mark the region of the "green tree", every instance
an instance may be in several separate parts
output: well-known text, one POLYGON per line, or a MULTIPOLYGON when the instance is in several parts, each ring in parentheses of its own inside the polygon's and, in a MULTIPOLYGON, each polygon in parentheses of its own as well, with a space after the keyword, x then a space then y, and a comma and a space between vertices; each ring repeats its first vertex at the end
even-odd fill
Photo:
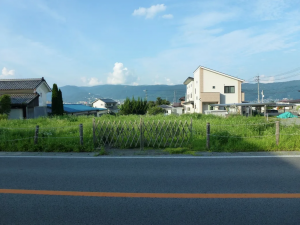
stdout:
POLYGON ((59 115, 63 115, 64 111, 63 104, 62 92, 60 88, 58 92, 59 107, 59 115))
POLYGON ((148 101, 148 108, 154 107, 155 106, 155 102, 153 101, 148 101))
POLYGON ((122 105, 120 107, 120 114, 125 115, 136 114, 141 115, 146 114, 148 107, 147 101, 140 98, 139 97, 136 101, 133 96, 133 98, 131 100, 128 98, 126 98, 126 99, 122 105))
POLYGON ((161 98, 162 97, 157 97, 157 99, 155 103, 157 106, 160 105, 170 105, 170 102, 166 100, 161 98))
POLYGON ((154 106, 148 109, 148 114, 151 115, 155 115, 164 113, 164 109, 158 106, 154 106))
POLYGON ((55 115, 59 115, 60 110, 59 105, 59 96, 57 84, 54 83, 53 85, 52 92, 52 114, 55 115))
POLYGON ((11 109, 11 99, 9 95, 2 95, 0 98, 0 114, 6 114, 8 115, 10 113, 11 109))

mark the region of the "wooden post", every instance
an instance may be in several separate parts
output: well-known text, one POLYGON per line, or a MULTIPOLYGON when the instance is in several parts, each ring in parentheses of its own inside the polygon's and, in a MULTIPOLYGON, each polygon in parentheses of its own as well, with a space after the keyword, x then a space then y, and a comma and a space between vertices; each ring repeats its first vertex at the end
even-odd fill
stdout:
POLYGON ((34 144, 38 144, 38 137, 39 129, 39 125, 36 125, 35 133, 34 140, 34 144))
POLYGON ((207 123, 206 130, 206 138, 207 136, 206 141, 206 148, 209 149, 210 147, 210 123, 207 123))
POLYGON ((279 145, 280 131, 280 122, 278 121, 276 121, 276 134, 275 132, 276 136, 276 144, 279 145))
POLYGON ((80 145, 83 145, 83 124, 80 124, 79 127, 80 141, 80 145))
POLYGON ((93 143, 95 148, 96 143, 96 139, 95 128, 95 118, 93 118, 93 143))
POLYGON ((191 139, 190 137, 191 141, 190 139, 191 143, 193 139, 192 140, 193 136, 193 130, 192 121, 192 117, 191 119, 191 139))
POLYGON ((143 143, 143 121, 141 116, 140 118, 140 150, 143 150, 143 146, 144 148, 143 143))
POLYGON ((267 111, 267 105, 264 105, 264 117, 266 117, 267 111))

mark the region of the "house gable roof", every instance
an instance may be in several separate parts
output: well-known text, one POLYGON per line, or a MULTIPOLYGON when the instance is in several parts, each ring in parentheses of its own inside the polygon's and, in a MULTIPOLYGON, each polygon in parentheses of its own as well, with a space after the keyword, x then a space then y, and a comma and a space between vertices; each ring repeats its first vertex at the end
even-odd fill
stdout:
POLYGON ((43 77, 42 78, 24 79, 0 79, 0 90, 33 90, 40 86, 40 85, 45 84, 50 93, 51 91, 51 89, 43 77))
POLYGON ((26 105, 33 101, 35 99, 39 97, 39 95, 35 93, 31 93, 33 94, 6 94, 10 96, 11 100, 11 105, 26 105))
POLYGON ((198 66, 197 68, 193 73, 199 69, 200 68, 204 69, 205 70, 209 70, 207 71, 213 72, 226 77, 237 80, 243 82, 246 80, 240 79, 240 78, 229 75, 215 70, 202 66, 198 66))
POLYGON ((182 83, 186 85, 195 80, 193 79, 195 78, 190 77, 189 77, 182 83))
POLYGON ((96 99, 96 100, 92 102, 92 104, 98 101, 99 100, 100 100, 106 103, 118 103, 116 101, 112 99, 108 99, 100 98, 101 99, 96 99))

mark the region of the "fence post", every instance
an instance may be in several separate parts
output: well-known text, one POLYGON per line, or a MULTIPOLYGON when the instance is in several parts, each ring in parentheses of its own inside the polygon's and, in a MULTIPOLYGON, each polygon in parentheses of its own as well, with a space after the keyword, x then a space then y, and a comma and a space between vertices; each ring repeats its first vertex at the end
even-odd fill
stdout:
POLYGON ((279 121, 276 121, 276 134, 275 132, 276 136, 276 144, 279 145, 280 131, 280 125, 279 121))
POLYGON ((96 143, 96 139, 95 130, 95 118, 93 118, 93 143, 95 148, 96 143))
POLYGON ((209 149, 210 147, 210 123, 207 123, 206 130, 206 138, 207 136, 206 141, 206 148, 209 149))
POLYGON ((192 142, 193 134, 193 130, 192 121, 192 117, 191 120, 191 140, 192 142))
POLYGON ((140 150, 143 150, 143 146, 144 148, 143 143, 143 121, 141 116, 140 118, 140 150))
POLYGON ((38 137, 39 129, 39 125, 36 125, 35 133, 34 140, 34 144, 38 144, 38 137))
POLYGON ((79 127, 80 141, 80 145, 83 145, 83 124, 80 124, 79 127))

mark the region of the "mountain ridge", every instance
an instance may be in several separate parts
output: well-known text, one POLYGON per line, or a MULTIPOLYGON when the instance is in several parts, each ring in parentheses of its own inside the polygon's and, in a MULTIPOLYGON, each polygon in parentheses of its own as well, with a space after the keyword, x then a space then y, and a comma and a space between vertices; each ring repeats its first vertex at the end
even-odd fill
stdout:
MULTIPOLYGON (((117 85, 106 84, 89 87, 87 86, 81 86, 67 85, 60 88, 63 94, 64 102, 70 103, 85 102, 91 102, 98 98, 111 98, 115 100, 124 101, 127 97, 131 98, 133 97, 137 99, 139 97, 145 99, 147 94, 147 100, 154 100, 158 97, 169 100, 172 103, 174 99, 174 94, 176 102, 179 102, 179 98, 185 95, 186 89, 186 85, 182 84, 174 85, 140 85, 136 86, 128 85, 117 85)), ((300 88, 300 80, 296 80, 292 81, 271 83, 259 83, 260 100, 262 89, 265 96, 264 99, 270 101, 279 100, 284 98, 295 99, 300 99, 300 94, 298 91, 300 88)), ((242 83, 242 90, 245 94, 245 101, 257 101, 258 92, 257 87, 259 85, 251 83, 242 83)), ((51 92, 47 96, 47 100, 51 102, 51 92)))

